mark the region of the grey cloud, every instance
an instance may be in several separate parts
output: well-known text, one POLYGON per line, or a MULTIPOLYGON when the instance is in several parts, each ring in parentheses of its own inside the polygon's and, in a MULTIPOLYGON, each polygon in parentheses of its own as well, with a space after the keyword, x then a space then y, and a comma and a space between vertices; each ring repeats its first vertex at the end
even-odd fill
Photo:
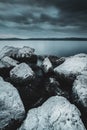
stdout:
POLYGON ((0 0, 0 28, 7 29, 5 28, 14 29, 14 28, 18 30, 39 30, 51 30, 55 32, 59 31, 60 32, 74 32, 74 31, 78 33, 79 32, 87 32, 87 0, 12 0, 0 0))

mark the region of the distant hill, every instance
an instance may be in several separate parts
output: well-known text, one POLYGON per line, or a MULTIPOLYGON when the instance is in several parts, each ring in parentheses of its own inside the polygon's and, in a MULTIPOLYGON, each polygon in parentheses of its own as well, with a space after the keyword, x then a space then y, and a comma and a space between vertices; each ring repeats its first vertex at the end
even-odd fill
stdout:
POLYGON ((20 38, 0 38, 0 41, 10 40, 8 41, 13 40, 13 41, 24 40, 25 41, 30 40, 34 41, 38 40, 51 41, 49 40, 58 41, 87 41, 87 38, 82 38, 74 37, 70 37, 68 38, 26 38, 28 39, 20 38))

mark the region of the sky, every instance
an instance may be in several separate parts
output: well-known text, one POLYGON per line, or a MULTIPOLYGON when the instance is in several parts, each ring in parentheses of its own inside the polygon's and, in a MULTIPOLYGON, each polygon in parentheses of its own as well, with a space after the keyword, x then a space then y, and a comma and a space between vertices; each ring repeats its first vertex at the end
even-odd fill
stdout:
POLYGON ((53 37, 58 37, 56 38, 63 37, 86 37, 87 39, 87 0, 0 0, 0 38, 16 37, 25 38, 34 38, 41 37, 39 38, 48 37, 46 38, 53 37))

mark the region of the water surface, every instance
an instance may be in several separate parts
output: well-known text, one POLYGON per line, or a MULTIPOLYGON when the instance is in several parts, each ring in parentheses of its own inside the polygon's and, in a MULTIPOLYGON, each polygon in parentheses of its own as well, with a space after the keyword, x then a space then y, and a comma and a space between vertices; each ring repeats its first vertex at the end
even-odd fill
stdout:
POLYGON ((8 45, 9 46, 20 47, 27 46, 35 48, 36 51, 34 51, 38 54, 42 54, 41 55, 45 54, 50 55, 65 56, 67 56, 80 53, 87 53, 87 41, 0 41, 0 49, 3 49, 1 48, 8 45))

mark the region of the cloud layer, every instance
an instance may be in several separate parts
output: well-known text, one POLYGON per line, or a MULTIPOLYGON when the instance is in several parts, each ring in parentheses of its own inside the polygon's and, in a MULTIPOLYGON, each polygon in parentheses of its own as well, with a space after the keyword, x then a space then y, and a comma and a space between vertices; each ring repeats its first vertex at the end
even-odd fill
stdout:
POLYGON ((26 35, 24 36, 30 35, 35 37, 35 35, 39 37, 40 35, 49 34, 48 36, 52 36, 51 35, 57 36, 58 34, 63 35, 64 35, 64 33, 68 35, 69 34, 74 35, 72 34, 78 35, 83 34, 83 36, 86 36, 87 34, 87 0, 12 0, 0 0, 0 34, 4 34, 6 33, 18 35, 26 35))

